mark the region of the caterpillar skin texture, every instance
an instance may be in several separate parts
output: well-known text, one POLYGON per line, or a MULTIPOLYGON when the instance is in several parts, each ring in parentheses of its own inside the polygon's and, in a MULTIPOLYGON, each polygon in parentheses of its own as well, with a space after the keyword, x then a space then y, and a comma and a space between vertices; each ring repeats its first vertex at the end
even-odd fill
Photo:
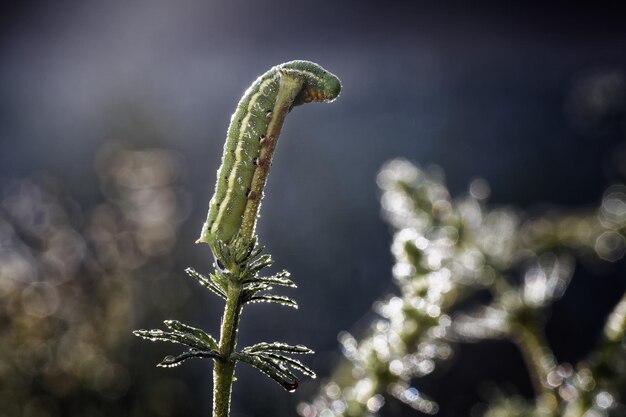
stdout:
POLYGON ((337 77, 313 62, 299 60, 285 63, 274 67, 258 78, 245 92, 231 118, 223 153, 221 166, 218 170, 215 192, 210 202, 207 219, 204 225, 198 242, 206 242, 212 246, 216 239, 229 243, 236 236, 242 225, 244 211, 248 202, 252 180, 255 172, 258 168, 257 163, 273 113, 280 87, 280 79, 286 74, 297 77, 302 80, 301 89, 295 96, 289 110, 295 106, 310 102, 329 102, 338 97, 342 85, 337 77))

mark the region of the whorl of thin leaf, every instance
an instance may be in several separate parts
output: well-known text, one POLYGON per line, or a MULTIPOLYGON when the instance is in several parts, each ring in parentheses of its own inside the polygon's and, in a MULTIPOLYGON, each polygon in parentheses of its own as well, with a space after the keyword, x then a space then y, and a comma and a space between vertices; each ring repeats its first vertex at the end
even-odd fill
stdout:
POLYGON ((133 334, 139 337, 153 341, 165 341, 173 343, 177 343, 201 350, 212 350, 213 348, 210 343, 208 343, 191 334, 175 332, 172 333, 157 329, 151 330, 137 330, 133 331, 133 334))
POLYGON ((226 301, 226 297, 227 299, 224 282, 223 284, 217 274, 211 274, 209 279, 192 268, 190 267, 185 269, 185 272, 190 276, 195 279, 203 286, 209 289, 214 293, 226 301))
POLYGON ((217 259, 223 262, 223 260, 230 259, 231 257, 231 251, 230 246, 225 244, 222 240, 216 240, 214 244, 214 254, 217 259))
POLYGON ((267 254, 261 255, 264 249, 262 246, 257 246, 257 237, 250 239, 244 239, 238 238, 234 240, 229 244, 225 244, 220 241, 216 241, 214 247, 214 253, 219 271, 224 275, 224 279, 230 281, 237 281, 251 279, 262 269, 269 266, 273 263, 271 256, 267 254))
POLYGON ((256 235, 251 242, 250 241, 248 259, 254 259, 257 257, 264 251, 265 247, 263 246, 257 246, 258 241, 256 235))
POLYGON ((316 373, 311 369, 298 360, 282 355, 274 353, 256 353, 255 355, 267 358, 275 361, 281 364, 290 366, 292 368, 314 379, 316 378, 316 373))
POLYGON ((261 291, 268 291, 272 289, 273 287, 266 283, 260 282, 258 282, 254 281, 256 282, 250 282, 246 283, 243 287, 244 291, 251 293, 250 297, 251 296, 261 291))
POLYGON ((204 331, 200 329, 187 325, 176 320, 165 320, 164 323, 167 327, 177 333, 184 334, 188 334, 193 336, 204 342, 214 350, 218 350, 218 344, 216 340, 211 336, 204 331))
POLYGON ((290 273, 284 270, 274 275, 267 277, 257 277, 248 279, 243 281, 244 285, 248 285, 252 284, 261 283, 271 285, 284 286, 286 287, 297 288, 297 285, 290 278, 290 273))
POLYGON ((273 289, 272 285, 278 285, 290 287, 295 287, 295 283, 288 278, 289 274, 286 270, 270 277, 257 277, 246 279, 243 283, 243 302, 277 302, 297 308, 297 304, 292 300, 286 297, 267 295, 258 295, 259 293, 272 290, 273 289))
POLYGON ((247 266, 247 270, 250 276, 254 276, 257 272, 267 267, 271 266, 274 262, 269 254, 259 256, 255 259, 250 262, 247 266))
POLYGON ((283 363, 282 365, 272 359, 263 357, 256 355, 243 352, 237 352, 232 355, 233 359, 249 364, 266 375, 271 378, 289 392, 293 392, 298 386, 299 380, 283 363))
POLYGON ((267 343, 269 342, 261 342, 245 348, 242 350, 247 353, 279 352, 282 352, 294 354, 311 354, 315 352, 304 345, 290 345, 285 343, 277 342, 267 343))
POLYGON ((283 296, 267 295, 255 295, 247 299, 244 299, 244 302, 248 302, 255 303, 261 302, 274 303, 290 307, 291 307, 297 310, 298 306, 296 301, 288 297, 283 296))
POLYGON ((248 263, 262 252, 264 248, 262 247, 257 247, 258 240, 256 236, 254 236, 250 239, 235 239, 232 243, 231 255, 236 263, 242 264, 248 263))
POLYGON ((159 367, 169 368, 178 366, 182 363, 188 359, 193 358, 206 358, 221 359, 220 353, 214 350, 205 351, 193 349, 176 356, 168 355, 156 366, 159 367))

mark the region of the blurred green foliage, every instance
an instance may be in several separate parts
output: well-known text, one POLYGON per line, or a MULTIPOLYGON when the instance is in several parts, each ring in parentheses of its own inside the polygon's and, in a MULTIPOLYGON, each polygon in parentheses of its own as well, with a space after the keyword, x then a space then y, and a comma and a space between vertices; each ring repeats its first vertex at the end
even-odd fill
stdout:
POLYGON ((137 317, 144 313, 135 307, 142 281, 159 279, 170 271, 171 253, 179 226, 184 217, 184 195, 178 187, 181 177, 181 164, 176 154, 160 149, 130 150, 118 144, 107 144, 98 153, 96 167, 105 201, 92 207, 82 208, 68 196, 60 182, 46 175, 36 175, 6 186, 0 201, 0 391, 0 417, 135 416, 171 415, 174 408, 184 409, 185 391, 174 381, 160 377, 136 381, 142 363, 133 360, 129 335, 137 317))
POLYGON ((615 309, 609 318, 601 341, 585 360, 575 366, 557 361, 544 337, 545 310, 565 292, 574 272, 574 256, 612 262, 622 258, 626 249, 626 188, 618 184, 608 189, 598 210, 553 213, 546 217, 534 218, 511 208, 490 208, 485 204, 490 191, 487 183, 480 179, 472 182, 466 195, 453 200, 444 185, 441 172, 436 169, 424 171, 404 160, 393 160, 380 171, 378 182, 383 192, 381 201, 384 214, 395 231, 392 251, 396 260, 392 273, 401 293, 375 303, 377 315, 365 337, 358 339, 346 332, 340 336, 345 357, 333 377, 310 404, 300 404, 299 411, 303 417, 366 416, 375 414, 391 399, 398 400, 425 414, 436 414, 439 406, 416 387, 420 378, 434 371, 438 363, 452 357, 455 343, 507 337, 518 346, 525 360, 536 394, 534 404, 517 397, 495 399, 484 415, 490 417, 508 416, 599 417, 624 415, 623 395, 626 388, 626 347, 623 340, 626 323, 626 297, 615 309), (492 301, 468 312, 458 310, 462 302, 482 291, 489 291, 492 301))

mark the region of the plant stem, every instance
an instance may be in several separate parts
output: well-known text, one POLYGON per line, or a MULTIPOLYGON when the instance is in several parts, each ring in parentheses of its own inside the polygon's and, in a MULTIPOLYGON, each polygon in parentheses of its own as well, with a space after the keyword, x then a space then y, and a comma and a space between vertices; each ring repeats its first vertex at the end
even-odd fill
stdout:
MULTIPOLYGON (((295 98, 302 88, 303 79, 296 75, 288 72, 281 74, 278 94, 265 137, 261 145, 260 153, 257 162, 258 167, 255 171, 243 218, 242 226, 238 234, 238 238, 250 239, 254 232, 260 204, 270 168, 273 155, 281 128, 295 98)), ((228 417, 230 410, 230 400, 236 362, 229 359, 235 350, 237 339, 238 326, 242 308, 241 301, 242 290, 241 277, 235 275, 235 271, 231 271, 233 276, 229 283, 225 308, 221 326, 219 348, 220 354, 223 359, 215 361, 213 377, 214 378, 213 417, 228 417)))
POLYGON ((526 364, 537 399, 538 406, 549 412, 553 415, 557 404, 555 395, 552 388, 547 385, 548 373, 553 365, 553 356, 550 351, 548 344, 538 323, 536 317, 531 317, 518 324, 514 327, 514 340, 521 352, 526 364))
POLYGON ((239 236, 249 238, 253 235, 260 205, 263 196, 263 192, 269 172, 274 152, 282 126, 295 98, 302 89, 303 81, 301 77, 289 72, 281 73, 279 89, 275 105, 272 112, 272 116, 268 126, 265 138, 262 142, 260 152, 257 161, 257 168, 254 173, 252 181, 251 188, 245 210, 239 236))
POLYGON ((213 417, 228 417, 230 408, 230 401, 235 364, 230 358, 236 347, 238 326, 242 307, 240 302, 242 289, 241 284, 234 282, 230 282, 228 291, 226 304, 221 326, 219 348, 220 354, 224 360, 215 360, 214 373, 214 380, 213 417))

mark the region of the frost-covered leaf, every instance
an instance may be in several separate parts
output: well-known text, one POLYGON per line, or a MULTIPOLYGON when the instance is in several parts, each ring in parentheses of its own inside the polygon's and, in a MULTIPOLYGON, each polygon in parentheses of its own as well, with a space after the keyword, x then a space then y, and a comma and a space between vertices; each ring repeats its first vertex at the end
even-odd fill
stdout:
POLYGON ((153 341, 164 341, 181 344, 201 350, 210 350, 214 347, 210 344, 193 335, 175 332, 172 333, 157 329, 151 330, 137 330, 133 331, 134 335, 153 341))
POLYGON ((249 364, 271 378, 289 392, 293 392, 298 386, 299 380, 285 365, 281 365, 271 359, 243 352, 238 352, 233 354, 233 358, 242 362, 249 364))
POLYGON ((180 322, 176 320, 165 320, 164 322, 167 327, 176 332, 182 334, 188 334, 193 336, 204 342, 213 349, 218 350, 218 345, 215 339, 211 336, 202 330, 185 324, 180 322))
POLYGON ((262 277, 254 278, 244 281, 244 285, 247 284, 254 284, 261 283, 269 285, 283 286, 288 287, 295 288, 298 286, 289 278, 290 274, 288 271, 282 271, 274 275, 267 277, 262 277))
POLYGON ((250 275, 252 276, 262 269, 271 266, 273 263, 273 261, 270 254, 266 254, 260 256, 248 264, 248 270, 250 271, 250 275))
POLYGON ((297 309, 298 306, 296 301, 288 297, 283 296, 265 295, 255 295, 244 301, 253 303, 262 302, 275 303, 283 305, 297 309))
POLYGON ((156 367, 162 367, 169 368, 178 366, 182 363, 188 359, 193 358, 212 358, 219 359, 220 357, 219 353, 213 350, 209 351, 204 351, 193 349, 176 356, 169 355, 164 358, 156 367))
POLYGON ((186 268, 185 271, 188 275, 195 279, 203 286, 209 289, 217 295, 225 300, 227 298, 226 294, 225 285, 220 279, 217 274, 211 274, 209 278, 199 273, 192 268, 186 268))
POLYGON ((272 288, 269 284, 261 282, 255 281, 251 282, 249 282, 245 284, 244 285, 244 298, 246 298, 246 296, 250 297, 257 293, 257 292, 264 291, 268 291, 272 289, 272 288))
POLYGON ((292 368, 312 378, 316 378, 316 374, 313 370, 309 368, 301 362, 295 359, 282 355, 274 353, 267 353, 257 353, 256 355, 264 357, 272 360, 282 365, 290 366, 292 368))
POLYGON ((266 342, 261 342, 254 345, 244 348, 243 351, 248 353, 267 352, 282 352, 296 354, 311 354, 315 352, 304 345, 291 345, 279 342, 274 342, 270 343, 266 342))

